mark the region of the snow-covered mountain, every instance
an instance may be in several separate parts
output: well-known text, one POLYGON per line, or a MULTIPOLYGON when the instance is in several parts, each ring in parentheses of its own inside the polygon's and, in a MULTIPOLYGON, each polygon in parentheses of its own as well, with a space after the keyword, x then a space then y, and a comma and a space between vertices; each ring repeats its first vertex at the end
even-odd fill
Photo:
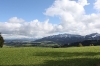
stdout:
POLYGON ((100 36, 100 34, 96 33, 93 33, 89 35, 84 36, 88 39, 98 39, 100 36))
POLYGON ((100 34, 96 33, 94 33, 84 36, 72 34, 62 34, 54 35, 46 37, 45 37, 41 39, 36 40, 36 42, 50 41, 55 42, 59 44, 66 44, 76 42, 80 42, 86 40, 99 40, 100 38, 100 34))
POLYGON ((46 38, 66 38, 77 37, 81 37, 81 35, 68 34, 58 34, 60 35, 56 35, 45 37, 46 38))

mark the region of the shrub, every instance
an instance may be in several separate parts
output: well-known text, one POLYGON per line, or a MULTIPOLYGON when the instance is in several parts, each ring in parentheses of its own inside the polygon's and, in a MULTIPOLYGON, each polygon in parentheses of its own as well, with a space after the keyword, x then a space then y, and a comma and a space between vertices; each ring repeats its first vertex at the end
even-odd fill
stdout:
POLYGON ((94 46, 94 44, 90 44, 90 46, 94 46))
POLYGON ((82 43, 79 43, 79 47, 82 47, 83 46, 82 43))

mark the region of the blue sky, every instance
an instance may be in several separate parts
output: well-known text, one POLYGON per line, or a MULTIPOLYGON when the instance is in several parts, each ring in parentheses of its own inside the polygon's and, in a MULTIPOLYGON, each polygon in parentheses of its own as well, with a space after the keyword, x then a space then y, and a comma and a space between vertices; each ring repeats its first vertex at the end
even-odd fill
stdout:
POLYGON ((49 17, 44 15, 43 13, 44 13, 46 8, 51 7, 49 6, 53 4, 52 3, 55 1, 53 0, 40 0, 42 1, 38 0, 0 0, 0 12, 1 10, 0 14, 0 18, 1 16, 0 21, 4 21, 4 22, 13 17, 16 17, 24 19, 27 21, 32 21, 30 20, 39 19, 37 20, 43 21, 49 18, 50 18, 52 19, 49 21, 53 22, 51 21, 55 22, 52 20, 57 20, 58 22, 59 19, 55 17, 56 18, 52 17, 49 17))
POLYGON ((77 34, 84 35, 96 32, 100 33, 100 26, 99 28, 100 23, 99 20, 100 22, 99 16, 100 18, 100 0, 0 0, 0 32, 2 32, 3 36, 6 37, 10 36, 10 38, 16 37, 19 38, 24 38, 33 37, 38 38, 55 34, 62 33, 66 33, 77 34))
POLYGON ((90 5, 86 6, 85 5, 85 9, 87 14, 92 14, 90 13, 96 12, 93 7, 95 0, 87 0, 89 4, 90 2, 90 5))
MULTIPOLYGON (((13 17, 16 17, 21 18, 27 21, 31 21, 32 20, 37 19, 41 21, 43 21, 49 18, 51 23, 54 23, 55 24, 60 22, 59 17, 56 16, 54 17, 47 16, 43 14, 46 10, 46 9, 52 5, 54 1, 55 0, 40 0, 42 1, 38 0, 0 0, 0 21, 3 22, 4 22, 13 17)), ((85 6, 86 12, 88 14, 92 13, 93 11, 94 13, 93 7, 93 3, 96 1, 94 0, 88 0, 88 2, 92 3, 88 6, 85 6)))
MULTIPOLYGON (((60 22, 59 19, 59 17, 50 17, 43 14, 47 8, 51 6, 53 4, 54 0, 40 0, 42 1, 38 0, 0 0, 0 19, 1 23, 3 20, 4 22, 13 17, 16 17, 24 19, 27 21, 30 21, 36 19, 41 20, 39 21, 44 21, 44 20, 49 18, 50 20, 50 22, 54 23, 54 24, 58 22, 60 22)), ((86 12, 88 14, 92 14, 90 13, 95 12, 93 9, 93 3, 96 1, 94 0, 88 0, 88 2, 92 3, 88 6, 85 6, 86 12)))

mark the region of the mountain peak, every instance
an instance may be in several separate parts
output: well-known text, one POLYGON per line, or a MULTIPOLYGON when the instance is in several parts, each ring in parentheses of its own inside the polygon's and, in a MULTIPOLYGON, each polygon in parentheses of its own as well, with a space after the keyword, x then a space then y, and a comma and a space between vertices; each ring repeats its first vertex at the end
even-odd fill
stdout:
POLYGON ((92 37, 92 38, 100 36, 100 34, 98 33, 93 33, 85 36, 88 37, 92 37))

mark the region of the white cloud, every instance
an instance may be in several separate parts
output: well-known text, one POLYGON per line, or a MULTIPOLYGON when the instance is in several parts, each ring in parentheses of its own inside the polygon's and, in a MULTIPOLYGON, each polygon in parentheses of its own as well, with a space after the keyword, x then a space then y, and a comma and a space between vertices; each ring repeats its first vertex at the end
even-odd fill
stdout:
MULTIPOLYGON (((20 18, 14 17, 13 17, 6 22, 0 22, 0 30, 3 34, 3 36, 7 38, 11 37, 14 38, 12 37, 16 38, 14 37, 26 38, 30 37, 37 38, 46 36, 58 33, 68 33, 79 34, 83 35, 92 33, 96 32, 100 33, 100 26, 99 28, 100 22, 99 23, 100 19, 100 14, 94 13, 87 15, 86 15, 84 7, 85 6, 90 4, 86 2, 88 1, 86 0, 77 0, 79 1, 71 0, 55 0, 55 2, 50 6, 52 7, 47 8, 45 13, 43 13, 47 16, 57 16, 59 19, 60 17, 61 23, 57 24, 53 24, 49 23, 49 19, 45 20, 47 21, 41 22, 37 19, 29 22, 27 22, 24 20, 20 18)), ((99 9, 99 4, 96 3, 99 3, 99 0, 97 0, 94 6, 98 11, 100 8, 99 9)))
MULTIPOLYGON (((61 16, 65 14, 69 16, 70 16, 70 13, 72 16, 76 16, 77 13, 77 15, 84 14, 84 10, 83 5, 80 5, 82 4, 75 2, 77 1, 64 0, 56 0, 50 8, 46 9, 46 11, 45 15, 53 16, 58 15, 56 16, 61 16)), ((84 2, 84 1, 83 0, 83 2, 84 2)), ((82 3, 82 2, 81 1, 81 3, 82 3)))
POLYGON ((86 1, 88 0, 78 0, 78 3, 83 6, 88 5, 90 4, 86 1))
POLYGON ((17 37, 22 38, 28 38, 26 37, 31 38, 31 37, 36 38, 46 36, 49 34, 50 36, 50 32, 53 31, 54 27, 54 25, 53 25, 48 22, 50 20, 47 20, 43 22, 39 22, 37 19, 30 22, 25 22, 25 20, 19 18, 19 19, 16 17, 14 17, 8 20, 10 21, 7 22, 0 22, 0 31, 2 32, 4 37, 6 38, 10 37, 11 38, 19 38, 17 37))
POLYGON ((17 23, 21 22, 24 22, 24 20, 20 18, 19 19, 16 17, 14 17, 10 19, 7 21, 13 23, 19 22, 17 23))
POLYGON ((100 0, 96 0, 96 2, 94 4, 94 8, 98 11, 100 12, 100 0))
MULTIPOLYGON (((90 3, 87 2, 87 0, 79 0, 77 1, 73 0, 75 1, 69 0, 56 0, 53 4, 52 6, 47 9, 46 8, 46 12, 44 14, 48 16, 56 16, 60 17, 60 18, 62 22, 59 24, 61 25, 63 29, 62 28, 62 32, 73 33, 81 34, 82 35, 91 33, 96 32, 100 33, 100 29, 99 31, 100 28, 97 28, 97 24, 98 26, 100 23, 99 24, 100 18, 99 20, 100 15, 98 14, 93 13, 88 15, 86 15, 84 7, 85 6, 87 5, 87 7, 90 3)), ((99 3, 98 5, 94 5, 98 7, 99 10, 99 3)))
POLYGON ((81 27, 81 30, 83 26, 84 28, 84 24, 83 23, 82 24, 80 20, 85 13, 84 7, 86 5, 87 5, 87 1, 85 0, 86 1, 81 1, 79 0, 79 2, 67 0, 56 0, 50 8, 46 9, 46 10, 45 14, 49 16, 59 16, 62 21, 60 25, 63 27, 62 32, 65 31, 66 32, 70 32, 78 30, 79 32, 78 28, 79 30, 81 27), (83 5, 84 3, 84 6, 83 5))

